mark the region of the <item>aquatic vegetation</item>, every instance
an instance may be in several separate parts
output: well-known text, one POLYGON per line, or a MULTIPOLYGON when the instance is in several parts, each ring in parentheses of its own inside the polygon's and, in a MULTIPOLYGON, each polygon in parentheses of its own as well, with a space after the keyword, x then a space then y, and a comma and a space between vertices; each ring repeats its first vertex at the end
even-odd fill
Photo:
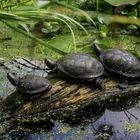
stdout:
MULTIPOLYGON (((1 11, 0 13, 1 21, 11 28, 27 36, 40 44, 41 44, 51 49, 55 52, 62 54, 65 54, 65 52, 59 49, 47 44, 42 40, 38 38, 34 35, 30 34, 29 32, 25 32, 25 31, 20 29, 15 26, 13 26, 10 22, 9 24, 9 20, 11 20, 18 24, 20 24, 25 30, 29 30, 28 29, 25 23, 30 19, 37 21, 41 20, 46 21, 56 21, 60 23, 62 22, 62 23, 66 24, 70 31, 73 39, 74 46, 76 45, 75 41, 75 37, 74 32, 72 28, 72 25, 74 25, 78 26, 84 30, 87 33, 86 29, 78 22, 74 19, 67 15, 54 12, 51 12, 44 8, 40 8, 35 6, 34 9, 30 10, 28 9, 20 11, 19 10, 15 8, 10 10, 9 11, 8 13, 4 11, 1 11), (39 8, 39 10, 36 9, 39 8), (25 22, 24 24, 22 23, 25 22)), ((88 16, 85 12, 86 17, 88 17, 92 22, 93 20, 88 16)), ((54 2, 50 2, 49 5, 55 4, 54 3, 54 2)), ((55 3, 60 5, 60 3, 57 2, 55 3)), ((81 12, 84 13, 84 12, 85 11, 81 12)), ((64 4, 63 6, 65 6, 64 4)))
MULTIPOLYGON (((45 22, 49 22, 50 23, 55 21, 60 27, 64 25, 64 24, 68 27, 70 31, 72 36, 73 46, 75 52, 77 51, 76 46, 76 40, 75 33, 73 27, 74 26, 76 26, 82 28, 87 34, 86 28, 81 24, 83 24, 81 20, 79 20, 81 16, 86 18, 86 22, 89 21, 89 24, 96 25, 96 27, 98 23, 93 22, 92 16, 90 17, 84 10, 80 9, 80 1, 74 1, 68 2, 66 1, 60 2, 56 0, 47 2, 42 6, 38 5, 35 1, 29 0, 21 0, 23 1, 18 1, 18 4, 13 1, 4 1, 1 5, 1 9, 2 11, 0 13, 1 21, 11 28, 27 36, 43 46, 45 46, 52 50, 54 52, 56 52, 62 54, 62 55, 66 53, 65 51, 48 44, 34 34, 30 34, 30 28, 26 25, 28 24, 33 25, 33 23, 41 22, 39 21, 43 19, 43 23, 40 28, 40 31, 48 31, 44 29, 46 28, 50 29, 50 26, 45 26, 45 22), (10 21, 14 21, 16 24, 21 26, 24 30, 22 30, 13 25, 10 21), (28 23, 29 18, 30 19, 30 23, 28 23), (8 8, 8 12, 6 11, 8 8), (33 8, 28 8, 31 7, 33 8), (60 10, 63 9, 65 10, 60 10), (65 12, 66 14, 63 13, 65 12)), ((113 15, 113 12, 111 11, 111 6, 110 3, 114 6, 116 6, 124 4, 130 4, 126 1, 118 1, 117 3, 113 3, 113 1, 101 1, 97 0, 95 1, 91 1, 91 2, 96 10, 96 14, 93 10, 93 12, 95 15, 94 17, 99 21, 101 25, 98 26, 106 25, 106 30, 104 30, 105 28, 99 28, 101 29, 101 33, 104 37, 107 36, 108 32, 110 31, 108 25, 105 23, 109 24, 113 22, 127 24, 133 24, 140 25, 140 21, 137 17, 139 16, 139 12, 138 3, 136 0, 132 3, 136 8, 132 9, 132 11, 137 11, 137 12, 133 14, 133 16, 137 18, 132 18, 132 15, 130 16, 123 16, 123 14, 117 15, 113 15), (102 6, 105 5, 109 7, 110 7, 109 9, 104 9, 102 6), (109 10, 111 14, 107 14, 109 10)), ((122 13, 126 9, 120 9, 122 13)), ((129 10, 128 13, 129 15, 129 10)))
POLYGON ((124 125, 124 129, 128 132, 133 132, 137 131, 138 134, 140 134, 140 124, 139 123, 125 122, 124 125))
MULTIPOLYGON (((38 59, 42 61, 47 57, 56 60, 68 53, 87 53, 97 58, 97 57, 91 48, 91 44, 95 42, 105 49, 110 48, 121 48, 131 52, 137 57, 140 58, 140 43, 139 39, 140 29, 140 2, 137 0, 128 1, 124 0, 115 1, 111 0, 54 0, 49 0, 42 4, 38 4, 36 0, 3 0, 0 4, 0 23, 1 27, 0 34, 0 61, 6 61, 10 59, 25 57, 32 59, 38 59)), ((110 99, 108 93, 101 98, 101 94, 97 95, 97 102, 93 104, 93 100, 88 100, 88 102, 82 102, 82 98, 91 99, 93 90, 93 88, 87 87, 86 89, 84 87, 78 87, 78 84, 72 85, 73 90, 69 91, 70 84, 55 78, 50 81, 55 84, 57 81, 59 89, 53 88, 54 92, 51 96, 47 95, 37 100, 31 100, 23 98, 21 94, 13 93, 6 99, 3 105, 5 105, 5 110, 9 111, 8 113, 13 115, 11 120, 16 118, 15 124, 19 127, 16 129, 21 129, 29 131, 33 134, 34 132, 38 132, 42 134, 46 133, 50 139, 57 138, 59 134, 64 137, 68 134, 73 133, 73 137, 86 139, 95 139, 98 135, 99 138, 103 137, 107 139, 111 136, 106 133, 101 133, 98 131, 101 126, 105 126, 104 132, 108 129, 106 126, 110 126, 109 122, 113 124, 115 129, 121 122, 121 128, 117 129, 118 133, 123 130, 122 134, 126 133, 139 131, 139 124, 124 121, 128 119, 127 112, 134 118, 136 118, 134 113, 129 110, 132 103, 136 103, 132 100, 128 102, 125 100, 133 99, 129 97, 139 96, 139 87, 128 88, 130 92, 129 95, 127 89, 124 91, 118 91, 118 88, 110 95, 114 95, 110 99), (50 118, 55 120, 60 119, 64 125, 54 121, 50 120, 50 129, 47 129, 47 124, 50 118), (51 112, 54 108, 59 108, 60 106, 63 110, 51 112), (55 103, 53 107, 47 100, 55 103), (57 101, 56 94, 61 100, 57 101), (95 114, 99 114, 101 114, 96 118, 95 114), (109 110, 112 110, 109 115, 109 110), (124 115, 119 115, 124 112, 124 115), (62 86, 62 90, 59 88, 62 86), (81 97, 80 93, 83 93, 81 97), (115 116, 113 120, 113 115, 115 116)), ((108 83, 107 89, 110 90, 114 89, 116 83, 107 81, 108 83)), ((9 116, 4 115, 5 119, 9 120, 9 116)), ((4 130, 3 125, 0 129, 4 130)), ((98 91, 95 87, 96 92, 98 91)))

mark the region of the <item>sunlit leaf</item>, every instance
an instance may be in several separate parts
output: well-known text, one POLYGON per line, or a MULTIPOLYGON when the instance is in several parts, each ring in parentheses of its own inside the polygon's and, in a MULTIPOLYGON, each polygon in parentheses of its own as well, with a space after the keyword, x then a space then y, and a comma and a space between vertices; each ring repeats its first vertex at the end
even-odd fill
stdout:
POLYGON ((61 18, 57 17, 54 18, 56 18, 63 22, 67 25, 71 32, 73 40, 74 48, 75 53, 76 51, 76 45, 75 36, 73 30, 67 21, 61 18))
POLYGON ((8 10, 9 8, 9 10, 17 7, 26 5, 30 5, 35 3, 35 0, 0 0, 0 9, 3 10, 1 9, 6 10, 4 9, 8 10))
POLYGON ((18 16, 14 14, 2 11, 0 11, 0 19, 13 20, 17 21, 15 20, 21 21, 25 21, 26 19, 26 18, 19 16, 18 16))
POLYGON ((111 22, 116 22, 126 24, 130 24, 139 25, 140 27, 140 19, 137 19, 132 17, 128 17, 115 15, 113 16, 111 16, 110 19, 111 22))
POLYGON ((102 23, 110 24, 111 22, 115 22, 124 24, 128 24, 139 25, 140 27, 140 19, 138 18, 129 17, 118 15, 110 15, 102 13, 101 12, 98 16, 98 20, 102 23))
POLYGON ((140 0, 105 0, 106 2, 114 6, 120 6, 118 5, 129 4, 134 5, 140 0))
POLYGON ((20 27, 21 25, 21 29, 22 27, 25 31, 29 32, 29 28, 28 28, 27 24, 23 23, 19 23, 18 23, 20 27))

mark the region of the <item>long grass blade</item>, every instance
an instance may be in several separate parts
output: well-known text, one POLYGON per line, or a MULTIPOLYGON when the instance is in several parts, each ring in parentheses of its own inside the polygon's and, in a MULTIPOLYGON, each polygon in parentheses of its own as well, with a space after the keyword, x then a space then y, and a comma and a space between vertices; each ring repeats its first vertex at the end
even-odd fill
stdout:
POLYGON ((78 12, 79 13, 83 14, 84 16, 96 26, 96 25, 92 18, 84 11, 78 8, 74 7, 70 5, 65 4, 58 1, 54 2, 58 5, 65 7, 78 12))
POLYGON ((53 13, 55 14, 66 19, 67 20, 72 23, 74 23, 80 27, 84 30, 86 34, 88 34, 87 30, 79 23, 77 21, 70 17, 69 16, 57 13, 53 13))
POLYGON ((74 48, 74 52, 76 52, 76 41, 74 33, 71 27, 66 21, 61 18, 57 17, 54 17, 61 21, 65 23, 67 25, 71 32, 73 40, 74 48))
POLYGON ((28 20, 27 19, 27 18, 15 15, 16 14, 8 13, 9 12, 0 11, 0 19, 4 19, 8 21, 9 20, 22 21, 28 20))
POLYGON ((68 54, 67 53, 61 50, 50 45, 45 43, 45 42, 40 39, 39 39, 31 34, 24 31, 18 28, 7 22, 3 20, 0 20, 7 25, 9 27, 20 33, 21 33, 26 36, 27 36, 40 44, 45 46, 53 51, 62 55, 68 54))

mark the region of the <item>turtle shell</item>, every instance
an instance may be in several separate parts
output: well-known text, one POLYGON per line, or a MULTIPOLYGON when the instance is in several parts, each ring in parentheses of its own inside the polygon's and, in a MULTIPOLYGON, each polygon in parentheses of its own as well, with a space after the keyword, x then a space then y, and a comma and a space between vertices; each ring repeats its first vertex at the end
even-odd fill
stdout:
POLYGON ((89 55, 85 54, 69 54, 67 55, 66 55, 58 60, 57 63, 58 69, 65 74, 71 77, 79 79, 93 79, 103 74, 104 70, 103 65, 97 60, 89 55))
POLYGON ((22 77, 17 80, 16 86, 17 90, 23 93, 30 94, 37 94, 45 91, 50 89, 51 87, 51 85, 49 81, 43 77, 35 75, 26 75, 22 77))
POLYGON ((102 52, 104 53, 101 53, 100 58, 101 61, 105 68, 110 71, 113 72, 117 73, 129 78, 138 77, 140 76, 140 62, 135 56, 128 52, 123 50, 117 49, 111 49, 107 50, 102 52))

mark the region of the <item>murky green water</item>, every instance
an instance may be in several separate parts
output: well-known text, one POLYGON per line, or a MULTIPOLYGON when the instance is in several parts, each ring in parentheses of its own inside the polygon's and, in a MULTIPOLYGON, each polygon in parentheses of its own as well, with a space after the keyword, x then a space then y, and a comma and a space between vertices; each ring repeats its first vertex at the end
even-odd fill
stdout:
POLYGON ((88 124, 84 124, 75 126, 70 126, 70 125, 65 123, 65 124, 59 121, 55 121, 54 123, 54 127, 50 128, 51 130, 47 132, 44 128, 44 133, 37 132, 39 133, 25 131, 17 129, 11 130, 1 137, 1 139, 7 140, 11 139, 12 140, 58 140, 89 140, 96 139, 100 140, 103 139, 108 140, 106 139, 113 140, 139 140, 140 134, 140 102, 131 107, 131 106, 126 109, 118 108, 117 106, 117 110, 115 107, 107 109, 104 112, 96 121, 91 120, 88 124), (102 125, 105 125, 111 129, 107 132, 103 132, 99 131, 99 130, 102 125), (124 110, 122 111, 119 110, 124 110))

